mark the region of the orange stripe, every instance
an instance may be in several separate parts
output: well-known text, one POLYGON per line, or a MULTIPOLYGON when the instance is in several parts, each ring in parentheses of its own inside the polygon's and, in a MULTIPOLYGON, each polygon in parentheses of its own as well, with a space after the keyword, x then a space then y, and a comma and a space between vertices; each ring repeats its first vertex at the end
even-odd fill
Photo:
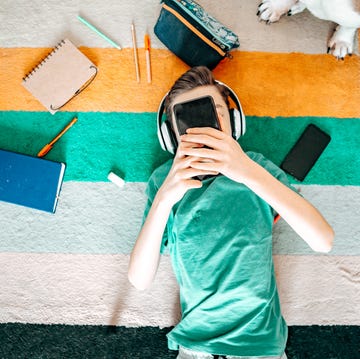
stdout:
MULTIPOLYGON (((221 63, 214 71, 217 78, 231 86, 240 98, 247 115, 266 116, 287 116, 359 117, 360 89, 360 57, 354 56, 338 62, 332 55, 281 54, 233 51, 234 58, 221 63)), ((161 99, 177 77, 189 68, 186 65, 167 50, 153 49, 151 53, 153 80, 152 84, 148 84, 146 78, 146 63, 144 50, 139 48, 139 59, 141 74, 141 83, 137 84, 132 49, 124 49, 120 51, 115 49, 80 48, 99 68, 99 74, 93 83, 81 94, 64 107, 64 111, 143 112, 155 112, 161 99)), ((21 86, 22 77, 35 66, 38 60, 44 57, 51 50, 46 48, 1 48, 0 53, 0 110, 47 111, 21 86)))
POLYGON ((193 32, 207 44, 220 54, 221 56, 225 56, 226 53, 223 51, 211 41, 207 38, 190 23, 173 9, 165 4, 163 4, 163 8, 170 12, 180 21, 193 32))

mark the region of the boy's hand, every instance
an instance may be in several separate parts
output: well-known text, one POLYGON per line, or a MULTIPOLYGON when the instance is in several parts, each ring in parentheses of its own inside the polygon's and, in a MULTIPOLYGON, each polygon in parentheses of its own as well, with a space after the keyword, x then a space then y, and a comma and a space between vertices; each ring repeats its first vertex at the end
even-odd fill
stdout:
POLYGON ((190 148, 202 147, 201 144, 186 142, 180 142, 171 168, 168 175, 158 192, 160 198, 171 206, 177 203, 185 194, 188 190, 202 187, 202 182, 193 178, 202 175, 217 175, 218 172, 211 170, 197 168, 192 165, 195 162, 201 161, 201 159, 187 154, 190 148))
POLYGON ((237 182, 243 182, 245 178, 249 176, 251 167, 252 160, 247 156, 240 146, 238 142, 229 135, 221 131, 211 128, 204 127, 200 128, 194 128, 188 129, 186 134, 181 137, 181 141, 188 144, 183 151, 184 155, 198 159, 191 162, 191 167, 194 169, 218 172, 237 182), (192 145, 197 143, 197 148, 192 145))

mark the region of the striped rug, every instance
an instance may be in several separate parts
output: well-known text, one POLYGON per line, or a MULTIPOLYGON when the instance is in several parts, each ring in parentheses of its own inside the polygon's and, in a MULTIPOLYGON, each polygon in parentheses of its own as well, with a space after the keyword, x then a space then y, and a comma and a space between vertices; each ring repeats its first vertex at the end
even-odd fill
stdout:
MULTIPOLYGON (((144 190, 151 171, 170 157, 160 149, 156 136, 156 111, 160 100, 176 78, 188 68, 159 42, 152 32, 160 7, 159 0, 77 2, 4 0, 0 13, 0 148, 34 155, 76 115, 79 120, 54 147, 46 158, 66 162, 67 168, 57 212, 53 215, 0 202, 0 358, 175 358, 177 354, 167 350, 165 335, 179 320, 178 291, 168 256, 163 255, 157 279, 149 290, 140 293, 129 285, 126 276, 129 255, 140 227, 145 199, 144 190), (21 79, 64 37, 68 37, 99 67, 99 73, 92 85, 54 116, 49 113, 21 86, 21 79), (79 13, 105 32, 124 48, 120 51, 112 48, 77 20, 79 13), (153 47, 151 53, 153 81, 147 84, 143 38, 146 30, 150 33, 153 47), (136 81, 130 26, 133 20, 136 26, 141 82, 136 81), (122 190, 106 179, 111 170, 127 180, 122 190)), ((360 318, 360 155, 360 110, 360 59, 357 55, 339 62, 324 52, 331 25, 304 13, 269 26, 256 20, 257 1, 231 0, 221 2, 202 0, 201 5, 239 34, 241 46, 232 59, 218 66, 214 72, 216 77, 233 88, 241 100, 247 119, 247 134, 239 141, 245 150, 259 151, 278 165, 307 125, 312 122, 331 135, 332 141, 303 183, 290 179, 300 192, 319 208, 334 228, 336 235, 333 251, 326 255, 315 254, 282 220, 274 228, 274 256, 283 313, 290 328, 287 352, 289 358, 360 358, 359 332, 360 318)))

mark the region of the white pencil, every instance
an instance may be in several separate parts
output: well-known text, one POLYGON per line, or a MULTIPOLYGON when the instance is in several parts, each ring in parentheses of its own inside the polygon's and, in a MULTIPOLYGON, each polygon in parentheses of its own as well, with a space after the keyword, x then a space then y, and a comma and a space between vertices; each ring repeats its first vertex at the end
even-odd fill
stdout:
POLYGON ((133 46, 134 54, 134 58, 136 73, 137 82, 140 82, 140 76, 139 67, 137 50, 136 39, 135 27, 133 23, 132 23, 131 27, 132 35, 133 46))

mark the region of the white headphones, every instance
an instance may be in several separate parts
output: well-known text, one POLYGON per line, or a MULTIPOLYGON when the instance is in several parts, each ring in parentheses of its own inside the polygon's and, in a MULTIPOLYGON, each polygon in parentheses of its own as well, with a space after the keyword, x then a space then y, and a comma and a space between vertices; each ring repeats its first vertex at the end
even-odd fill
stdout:
MULTIPOLYGON (((157 131, 158 139, 162 149, 171 153, 174 154, 178 145, 176 137, 174 133, 170 121, 166 118, 163 122, 163 117, 165 106, 165 104, 168 94, 167 92, 162 99, 158 109, 157 116, 157 131)), ((246 128, 246 123, 245 116, 243 112, 241 104, 237 96, 233 90, 228 86, 220 81, 216 81, 216 83, 225 87, 229 92, 229 96, 233 101, 237 108, 235 109, 229 109, 231 129, 232 129, 232 135, 234 139, 238 140, 240 136, 244 135, 246 128)))

